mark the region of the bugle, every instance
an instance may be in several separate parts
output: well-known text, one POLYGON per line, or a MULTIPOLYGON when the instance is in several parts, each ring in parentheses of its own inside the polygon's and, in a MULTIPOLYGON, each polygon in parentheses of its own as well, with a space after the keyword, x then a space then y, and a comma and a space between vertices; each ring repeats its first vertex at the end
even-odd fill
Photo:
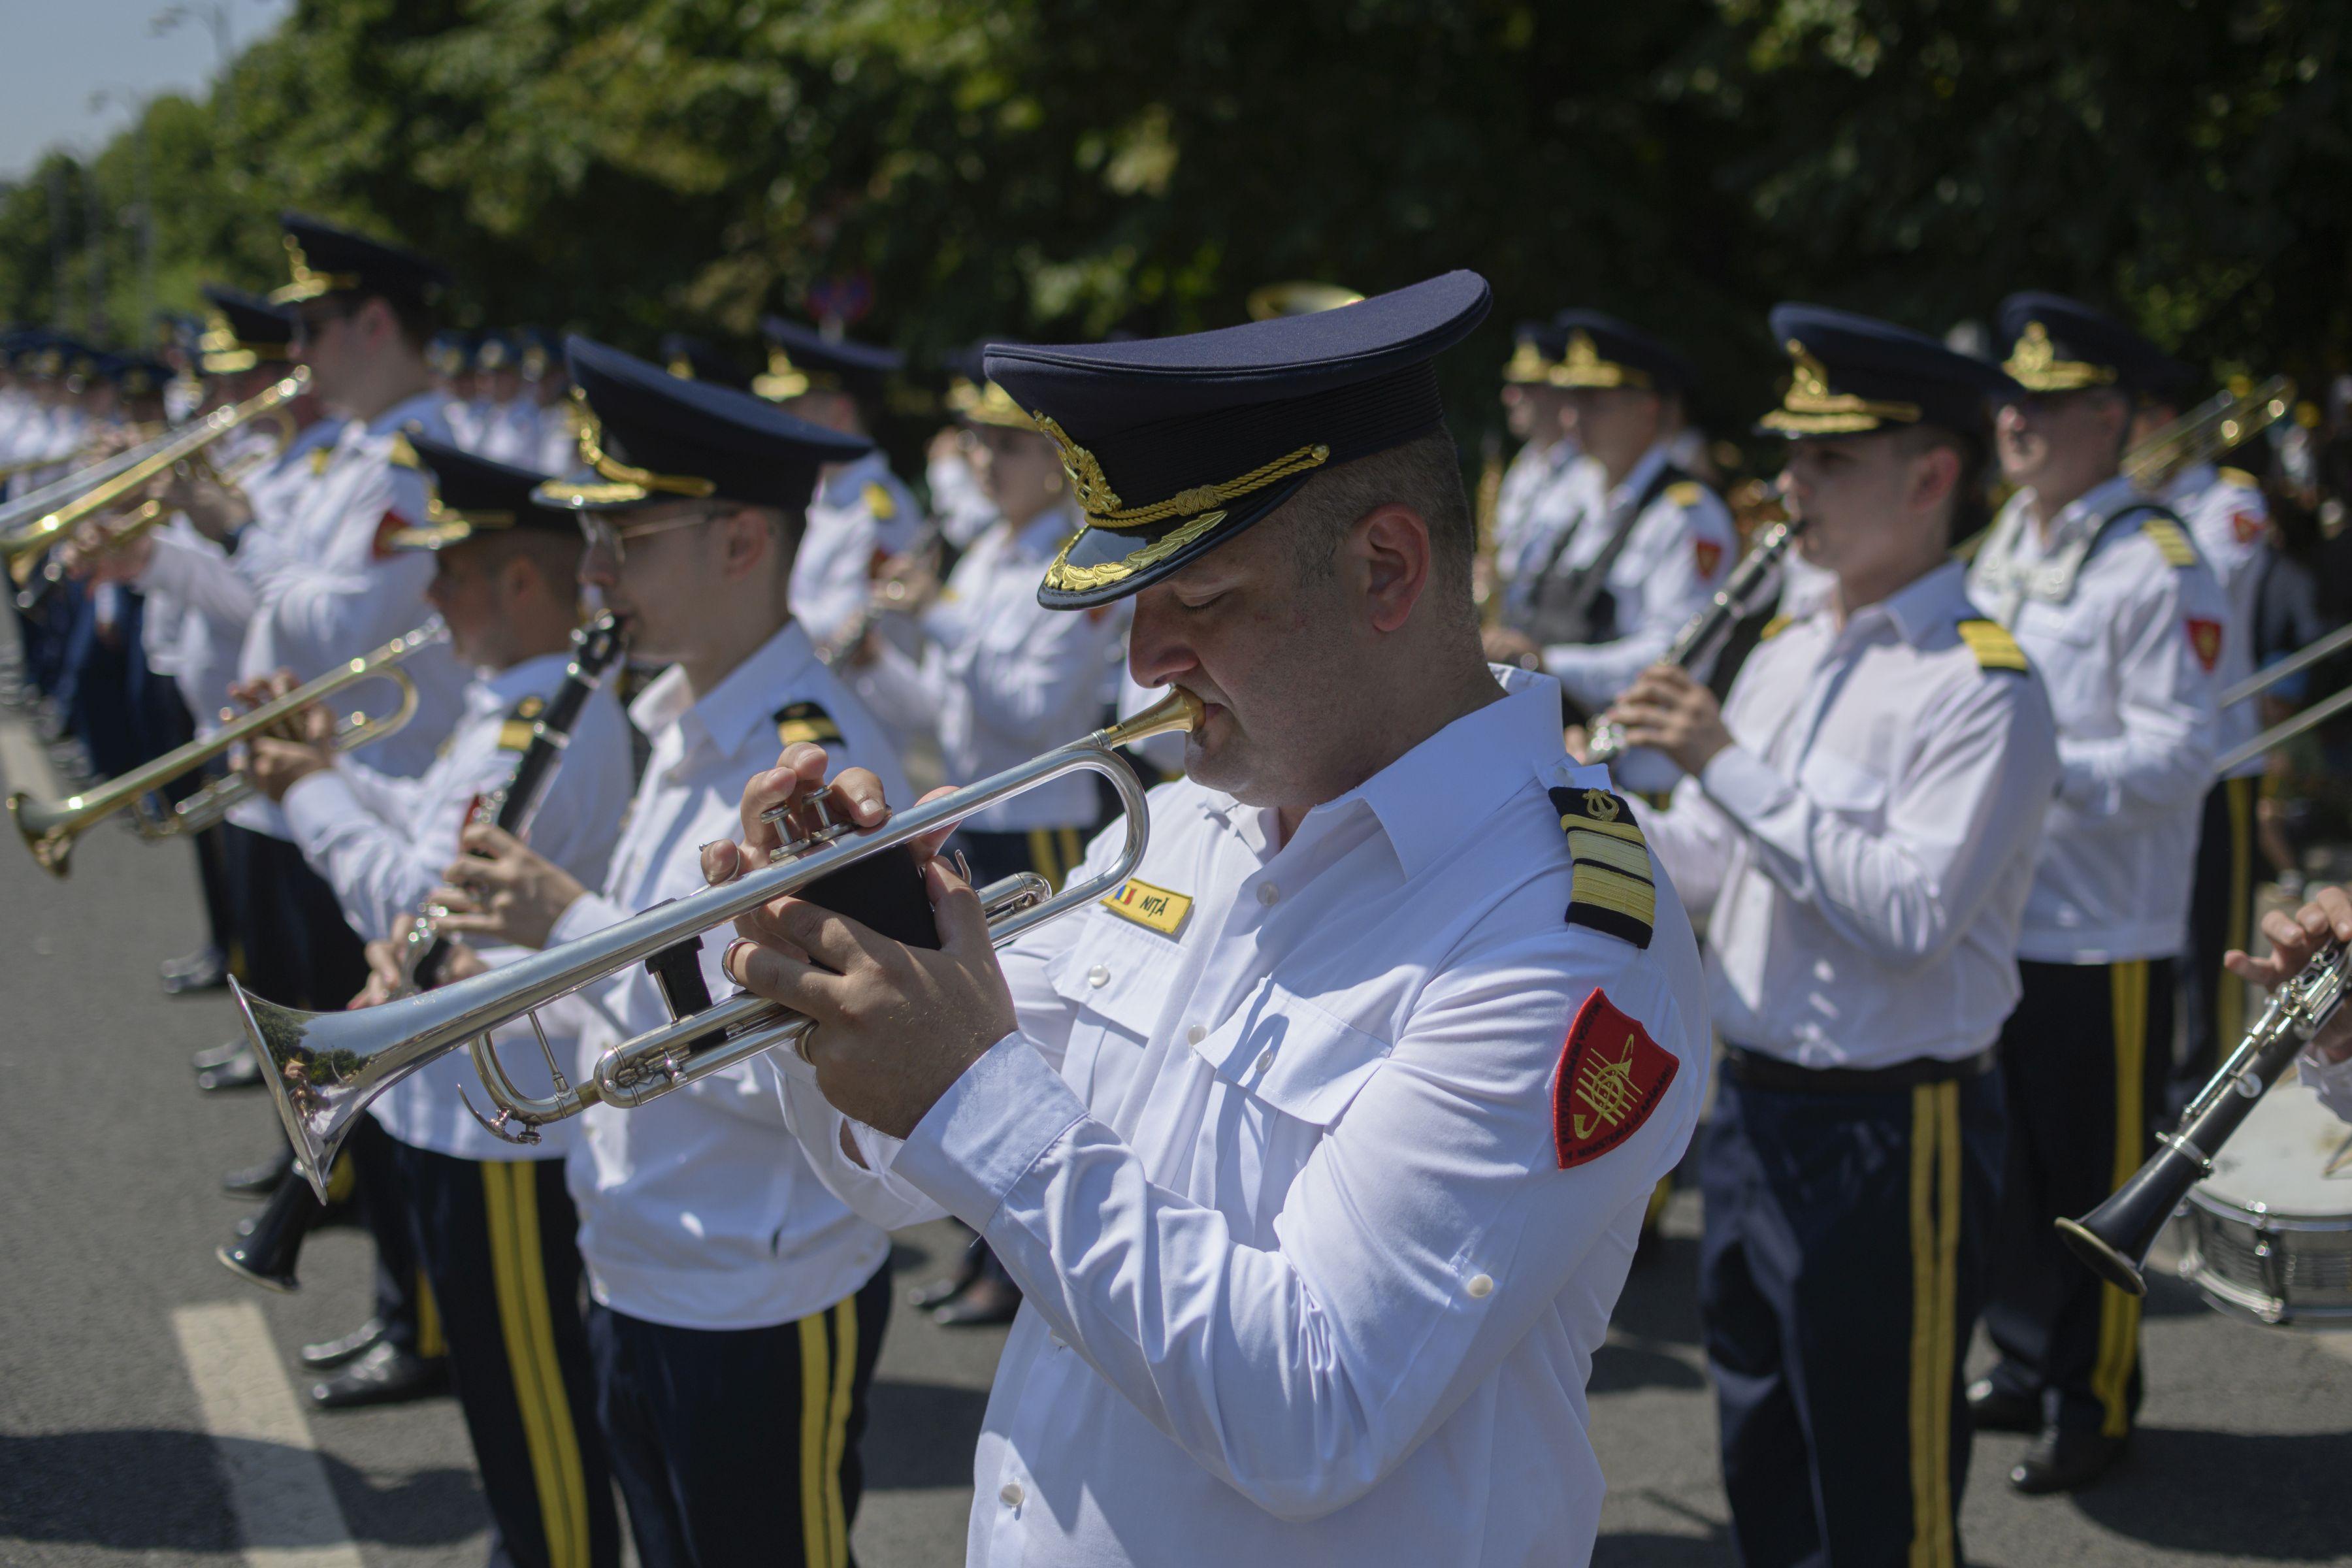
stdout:
POLYGON ((2212 458, 2246 441, 2290 412, 2296 391, 2293 380, 2275 375, 2249 390, 2226 389, 2155 432, 2123 454, 2120 468, 2141 489, 2152 492, 2160 489, 2186 468, 2212 458))
POLYGON ((528 1142, 535 1126, 604 1103, 630 1108, 801 1037, 810 1020, 746 992, 717 1003, 681 1001, 677 987, 664 985, 673 1020, 604 1052, 588 1082, 570 1086, 557 1070, 554 1095, 532 1101, 514 1092, 487 1040, 491 1031, 527 1018, 537 1029, 536 1008, 642 963, 662 981, 684 970, 699 987, 698 951, 703 936, 778 897, 792 894, 861 861, 948 827, 988 805, 1079 770, 1094 771, 1109 782, 1124 805, 1125 845, 1109 869, 1046 898, 1033 897, 1042 879, 1008 891, 1002 882, 983 891, 992 941, 1001 942, 1116 889, 1142 858, 1150 830, 1144 791, 1116 749, 1156 734, 1196 728, 1204 711, 1199 699, 1179 689, 1145 711, 972 785, 895 813, 882 827, 860 834, 837 818, 824 830, 779 850, 774 863, 722 884, 654 907, 587 936, 433 990, 363 1010, 312 1014, 268 1003, 231 984, 246 1028, 301 1168, 318 1191, 354 1120, 374 1097, 424 1066, 468 1044, 499 1114, 492 1130, 528 1142))
POLYGON ((2348 963, 2345 944, 2331 940, 2273 994, 2257 1022, 2184 1111, 2175 1131, 2158 1135, 2159 1151, 2111 1196, 2079 1220, 2063 1217, 2053 1222, 2069 1247, 2104 1279, 2134 1295, 2145 1295, 2144 1262, 2163 1226, 2194 1185, 2212 1173, 2214 1157, 2308 1041, 2331 1021, 2344 998, 2348 963))
MULTIPOLYGON (((1715 656, 1738 622, 1755 607, 1750 604, 1790 550, 1805 525, 1803 518, 1785 518, 1769 525, 1762 539, 1751 549, 1707 605, 1685 625, 1664 657, 1664 661, 1689 671, 1715 656)), ((1614 760, 1626 748, 1621 727, 1604 718, 1593 723, 1585 753, 1588 763, 1606 763, 1614 760)))
POLYGON ((139 836, 152 840, 182 837, 215 825, 254 792, 248 782, 235 774, 210 782, 166 810, 148 807, 145 797, 250 738, 265 733, 315 702, 324 701, 367 679, 386 679, 399 690, 397 707, 380 720, 356 712, 341 721, 331 739, 335 749, 349 752, 394 733, 413 716, 418 700, 414 681, 396 665, 424 647, 444 641, 447 633, 437 616, 361 658, 356 658, 196 740, 93 789, 54 802, 36 801, 22 790, 10 794, 6 809, 38 864, 58 879, 67 876, 69 854, 79 836, 103 818, 128 807, 139 836))
POLYGON ((25 554, 46 549, 83 519, 115 507, 151 481, 253 419, 267 415, 297 397, 309 387, 308 367, 300 367, 244 403, 217 408, 205 416, 122 455, 136 459, 120 467, 115 459, 74 476, 67 494, 35 511, 25 509, 47 489, 0 509, 0 528, 12 530, 0 535, 0 556, 12 562, 25 554))

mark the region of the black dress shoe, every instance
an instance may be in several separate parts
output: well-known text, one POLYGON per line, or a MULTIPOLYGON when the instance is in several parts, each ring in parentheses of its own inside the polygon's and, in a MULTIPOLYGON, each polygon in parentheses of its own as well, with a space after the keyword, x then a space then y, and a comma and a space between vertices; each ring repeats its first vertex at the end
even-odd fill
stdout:
POLYGON ((236 1037, 193 1053, 190 1059, 191 1069, 200 1073, 227 1066, 241 1058, 251 1056, 250 1048, 243 1037, 236 1037))
POLYGON ((447 1389, 448 1380, 446 1357, 430 1360, 389 1343, 378 1343, 331 1376, 314 1384, 310 1391, 313 1405, 321 1409, 350 1409, 404 1402, 438 1394, 447 1389))
POLYGON ((259 1088, 262 1084, 262 1074, 259 1063, 249 1051, 225 1066, 202 1071, 197 1076, 197 1088, 205 1092, 219 1092, 259 1088))
POLYGON ((282 1147, 277 1153, 253 1165, 228 1173, 221 1182, 226 1194, 239 1197, 267 1197, 274 1194, 292 1169, 294 1159, 290 1148, 282 1147))
POLYGON ((304 1366, 316 1371, 331 1370, 353 1360, 377 1344, 385 1333, 385 1325, 380 1319, 371 1318, 355 1331, 333 1340, 304 1344, 298 1352, 304 1366))
POLYGON ((983 1277, 976 1279, 952 1300, 932 1310, 932 1321, 944 1327, 971 1327, 1004 1324, 1013 1321, 1023 1299, 1019 1287, 1001 1279, 983 1277))
POLYGON ((165 993, 173 994, 188 994, 221 989, 226 985, 227 971, 225 956, 216 949, 206 948, 180 959, 166 961, 160 968, 161 982, 165 993))
POLYGON ((1966 1394, 1975 1430, 2035 1434, 2042 1429, 2042 1405, 2038 1398, 2008 1391, 1989 1377, 1977 1380, 1968 1387, 1966 1394))
POLYGON ((2108 1437, 2096 1433, 2052 1427, 2044 1429, 2022 1459, 2010 1473, 2011 1488, 2028 1496, 2084 1490, 2098 1479, 2121 1457, 2126 1439, 2108 1437))

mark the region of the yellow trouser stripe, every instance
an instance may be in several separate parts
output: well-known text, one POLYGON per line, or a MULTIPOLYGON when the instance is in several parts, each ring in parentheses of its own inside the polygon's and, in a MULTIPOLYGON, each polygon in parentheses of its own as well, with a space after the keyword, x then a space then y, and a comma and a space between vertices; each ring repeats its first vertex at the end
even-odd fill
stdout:
POLYGON ((1058 892, 1062 881, 1062 871, 1056 859, 1051 833, 1046 829, 1034 828, 1027 831, 1028 848, 1033 868, 1046 878, 1058 892))
POLYGON ((828 1351, 824 1313, 815 1312, 800 1319, 803 1405, 800 1442, 801 1477, 801 1512, 804 1562, 813 1568, 830 1563, 830 1534, 824 1500, 824 1459, 831 1383, 828 1367, 828 1351))
MULTIPOLYGON (((2251 937, 2251 872, 2256 777, 2231 779, 2224 782, 2225 801, 2229 816, 2230 850, 2227 923, 2223 939, 2223 950, 2245 949, 2251 937)), ((2243 984, 2225 972, 2211 977, 2216 988, 2217 1047, 2225 1056, 2242 1037, 2245 1029, 2243 984)))
POLYGON ((436 1300, 423 1268, 419 1266, 415 1279, 418 1321, 417 1353, 425 1358, 440 1357, 447 1352, 436 1300))
POLYGON ((1670 1172, 1666 1176, 1661 1177, 1654 1186, 1645 1207, 1643 1226, 1654 1226, 1666 1209, 1673 1194, 1673 1177, 1670 1172))
POLYGON ((1960 1228, 1960 1171, 1959 1084, 1949 1082, 1936 1086, 1938 1134, 1937 1164, 1937 1279, 1933 1415, 1937 1458, 1933 1474, 1935 1508, 1937 1568, 1955 1568, 1952 1552, 1954 1540, 1949 1442, 1953 1426, 1952 1396, 1961 1349, 1957 1337, 1958 1254, 1960 1228))
POLYGON ((856 1297, 845 1298, 834 1307, 834 1361, 825 1460, 829 1555, 824 1568, 846 1568, 848 1558, 846 1513, 842 1480, 857 1345, 856 1297))
MULTIPOLYGON (((2110 1191, 2121 1188, 2142 1163, 2144 1110, 2142 1089, 2149 987, 2147 961, 2132 961, 2111 965, 2111 1005, 2113 1014, 2116 1086, 2115 1157, 2110 1191)), ((2093 1390, 2105 1408, 2103 1434, 2116 1438, 2127 1434, 2129 1423, 2126 1396, 2137 1353, 2141 1300, 2111 1285, 2102 1284, 2099 1344, 2093 1374, 2093 1390)))
POLYGON ((566 1568, 587 1563, 585 1488, 561 1378, 553 1362, 551 1324, 547 1309, 543 1266, 540 1256, 535 1190, 529 1163, 485 1161, 481 1165, 493 1288, 501 1326, 501 1336, 551 1563, 566 1568))
POLYGON ((589 1558, 587 1487, 567 1392, 556 1357, 551 1303, 546 1281, 536 1189, 538 1168, 535 1163, 509 1163, 514 1196, 516 1245, 524 1267, 523 1300, 530 1325, 530 1347, 535 1357, 550 1435, 553 1440, 555 1469, 561 1485, 560 1505, 566 1521, 571 1552, 552 1554, 558 1567, 587 1568, 589 1558))
POLYGON ((1932 1192, 1937 1129, 1932 1085, 1919 1085, 1914 1089, 1914 1117, 1910 1145, 1909 1226, 1912 1256, 1912 1315, 1907 1407, 1914 1532, 1907 1559, 1912 1568, 1934 1568, 1933 1522, 1936 1436, 1933 1431, 1936 1256, 1932 1192))
POLYGON ((352 1160, 348 1154, 339 1154, 331 1166, 326 1202, 331 1205, 350 1202, 356 1181, 352 1160))
POLYGON ((1078 831, 1074 828, 1066 827, 1055 830, 1059 843, 1064 879, 1077 868, 1083 858, 1083 844, 1078 831))

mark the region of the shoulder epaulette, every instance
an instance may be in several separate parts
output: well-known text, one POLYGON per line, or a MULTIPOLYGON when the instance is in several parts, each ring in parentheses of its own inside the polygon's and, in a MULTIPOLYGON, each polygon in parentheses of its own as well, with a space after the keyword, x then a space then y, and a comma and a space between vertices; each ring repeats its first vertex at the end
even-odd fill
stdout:
POLYGON ((879 482, 868 482, 863 489, 863 500, 869 515, 878 521, 886 521, 894 518, 898 510, 890 490, 879 482))
POLYGON ((1957 624, 1957 632, 1982 668, 2027 673, 2029 666, 2021 648, 2009 630, 1994 621, 1980 618, 1962 620, 1957 624))
POLYGON ((423 468, 422 460, 411 443, 406 429, 393 434, 388 454, 389 461, 395 466, 411 468, 423 468))
POLYGON ((547 706, 544 700, 536 694, 523 696, 510 710, 500 726, 498 744, 501 751, 521 751, 529 748, 538 721, 547 706))
POLYGON ((310 472, 313 478, 322 476, 330 466, 333 454, 333 448, 326 444, 311 447, 309 457, 310 472))
POLYGON ((786 705, 772 715, 779 742, 787 745, 798 742, 823 744, 839 742, 842 738, 839 727, 821 705, 813 701, 803 701, 786 705))
POLYGON ((1792 623, 1793 617, 1786 614, 1776 614, 1765 623, 1759 635, 1759 641, 1769 640, 1778 636, 1792 623))
POLYGON ((1698 505, 1706 493, 1704 486, 1696 481, 1685 480, 1669 486, 1664 492, 1664 498, 1677 506, 1687 509, 1698 505))
POLYGON ((1655 890, 1646 843, 1626 800, 1599 788, 1554 787, 1548 791, 1568 839, 1572 865, 1571 898, 1564 917, 1569 923, 1582 925, 1647 949, 1654 920, 1655 890))
POLYGON ((2218 479, 2225 484, 2250 489, 2261 489, 2260 482, 2255 476, 2246 470, 2231 467, 2222 467, 2217 469, 2218 479))
POLYGON ((2153 542, 2168 563, 2179 569, 2195 565, 2199 559, 2194 546, 2182 528, 2169 518, 2150 516, 2142 524, 2142 533, 2153 542))

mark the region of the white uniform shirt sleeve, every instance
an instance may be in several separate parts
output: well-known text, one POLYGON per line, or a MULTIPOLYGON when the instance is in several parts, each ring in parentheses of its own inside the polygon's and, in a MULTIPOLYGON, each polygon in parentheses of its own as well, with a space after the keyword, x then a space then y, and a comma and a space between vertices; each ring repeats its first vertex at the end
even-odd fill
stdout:
POLYGON ((388 517, 398 526, 421 524, 425 515, 425 485, 419 470, 387 463, 360 489, 326 546, 315 559, 287 557, 259 581, 261 609, 275 628, 274 645, 282 658, 308 668, 324 668, 358 648, 374 648, 415 628, 418 607, 436 568, 427 551, 376 552, 376 538, 388 517))
POLYGON ((1729 858, 1740 835, 1737 824, 1709 799, 1696 780, 1685 776, 1675 784, 1666 811, 1640 810, 1637 817, 1646 839, 1694 922, 1702 921, 1722 892, 1729 858))
POLYGON ((2313 1049, 2307 1048, 2297 1058, 2298 1077, 2315 1089, 2320 1100, 2341 1120, 2352 1123, 2352 1058, 2340 1062, 2327 1062, 2313 1049))
POLYGON ((1195 1462, 1277 1518, 1316 1520, 1363 1497, 1441 1425, 1567 1289, 1593 1250, 1680 1157, 1696 1111, 1705 1020, 1677 1016, 1664 973, 1596 960, 1590 935, 1564 927, 1459 960, 1432 980, 1391 1049, 1309 1157, 1274 1222, 1276 1249, 1241 1245, 1220 1213, 1152 1184, 1144 1159, 1092 1116, 1040 1051, 1018 1037, 1001 1042, 953 1086, 899 1152, 896 1171, 982 1231, 1054 1332, 1195 1462), (1644 1025, 1685 1068, 1650 1121, 1617 1149, 1567 1171, 1557 1168, 1550 1084, 1570 1019, 1604 975, 1612 1002, 1644 1025))
MULTIPOLYGON (((1645 511, 1611 577, 1622 578, 1630 569, 1639 585, 1639 613, 1617 639, 1602 644, 1554 646, 1542 650, 1543 664, 1581 708, 1597 713, 1626 689, 1639 672, 1664 657, 1683 626, 1704 607, 1737 562, 1738 543, 1727 512, 1710 494, 1687 508, 1663 497, 1645 511), (1703 543, 1713 546, 1712 572, 1699 572, 1698 547, 1703 543)), ((1621 605, 1629 595, 1618 588, 1621 605)))
POLYGON ((397 917, 414 911, 456 855, 458 835, 473 789, 495 787, 488 778, 436 780, 448 786, 431 796, 419 795, 415 816, 381 816, 373 812, 338 769, 326 769, 301 779, 287 793, 282 805, 294 839, 309 865, 333 889, 347 918, 367 940, 384 940, 397 917))
MULTIPOLYGON (((2061 736, 2062 796, 2078 814, 2091 819, 2168 816, 2201 797, 2214 780, 2216 719, 2214 680, 2195 654, 2187 621, 2192 616, 2227 624, 2210 573, 2200 564, 2184 568, 2168 567, 2145 589, 2117 602, 2108 628, 2109 661, 2119 683, 2117 709, 2122 733, 2105 738, 2061 736)), ((2115 548, 2154 550, 2147 542, 2134 541, 2115 548)))
POLYGON ((1709 800, 1745 831, 1754 846, 1753 865, 1793 899, 1812 904, 1851 942, 1891 964, 1910 967, 1941 959, 1969 929, 2016 853, 2015 824, 2040 822, 2055 790, 2057 769, 2053 720, 2040 683, 2030 677, 2006 676, 1969 682, 1951 695, 1948 713, 1919 725, 1928 742, 1889 784, 1882 829, 1874 832, 1738 744, 1717 753, 1699 778, 1709 800))
POLYGON ((166 594, 215 621, 240 626, 252 616, 257 601, 251 581, 219 546, 199 535, 179 533, 176 530, 158 530, 152 535, 152 548, 148 563, 133 585, 145 592, 166 594))

